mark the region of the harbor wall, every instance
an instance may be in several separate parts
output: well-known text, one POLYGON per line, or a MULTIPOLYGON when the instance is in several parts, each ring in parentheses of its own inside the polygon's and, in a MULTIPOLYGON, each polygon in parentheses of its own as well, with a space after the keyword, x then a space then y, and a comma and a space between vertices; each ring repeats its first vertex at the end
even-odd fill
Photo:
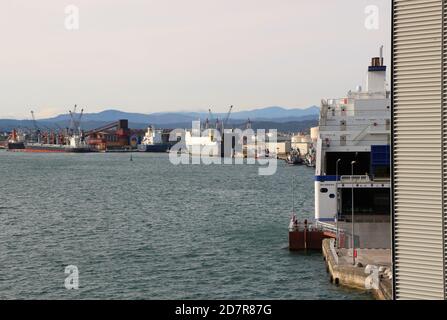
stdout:
POLYGON ((327 272, 330 274, 330 280, 333 284, 369 292, 378 300, 392 300, 392 288, 390 282, 380 281, 377 289, 367 289, 366 284, 368 283, 370 274, 366 273, 364 267, 359 267, 351 265, 343 265, 339 263, 338 257, 331 246, 332 238, 323 240, 322 248, 324 259, 326 263, 327 272))

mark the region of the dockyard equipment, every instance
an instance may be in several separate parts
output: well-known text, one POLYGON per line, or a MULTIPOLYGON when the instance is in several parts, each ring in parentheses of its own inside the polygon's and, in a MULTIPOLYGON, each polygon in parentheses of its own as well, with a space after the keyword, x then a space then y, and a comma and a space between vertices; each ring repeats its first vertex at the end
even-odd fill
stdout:
POLYGON ((224 126, 226 126, 230 117, 233 107, 234 106, 230 106, 230 108, 225 119, 223 123, 224 126))

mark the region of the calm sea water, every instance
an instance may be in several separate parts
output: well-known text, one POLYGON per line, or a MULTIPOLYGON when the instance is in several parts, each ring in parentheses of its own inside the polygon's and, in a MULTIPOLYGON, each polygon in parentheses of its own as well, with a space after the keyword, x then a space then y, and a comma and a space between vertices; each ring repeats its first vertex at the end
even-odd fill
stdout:
POLYGON ((177 166, 170 164, 167 154, 133 154, 133 162, 129 161, 129 154, 29 154, 0 151, 0 172, 1 186, 0 209, 0 299, 274 299, 369 299, 369 295, 332 286, 329 282, 321 254, 306 255, 290 253, 287 249, 287 229, 292 205, 291 178, 296 177, 295 203, 301 216, 311 218, 313 214, 313 170, 305 167, 289 167, 281 162, 276 175, 268 177, 258 176, 257 166, 238 165, 214 166, 195 165, 177 166), (76 265, 79 271, 79 290, 67 290, 64 286, 66 265, 76 265))

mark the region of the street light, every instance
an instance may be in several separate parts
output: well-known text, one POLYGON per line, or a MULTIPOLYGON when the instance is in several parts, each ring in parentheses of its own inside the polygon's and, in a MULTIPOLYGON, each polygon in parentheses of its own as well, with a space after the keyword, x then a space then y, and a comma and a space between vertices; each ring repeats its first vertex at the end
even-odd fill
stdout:
POLYGON ((339 204, 338 187, 338 183, 339 163, 341 162, 341 158, 336 161, 336 182, 335 186, 336 188, 336 192, 337 198, 336 196, 337 201, 337 205, 336 220, 336 238, 337 248, 339 248, 339 227, 338 223, 339 217, 339 204))
POLYGON ((351 173, 352 193, 352 201, 351 199, 352 205, 352 219, 351 217, 352 223, 352 228, 351 245, 352 249, 353 265, 355 265, 355 246, 354 223, 354 166, 356 163, 356 161, 352 161, 351 164, 351 173))

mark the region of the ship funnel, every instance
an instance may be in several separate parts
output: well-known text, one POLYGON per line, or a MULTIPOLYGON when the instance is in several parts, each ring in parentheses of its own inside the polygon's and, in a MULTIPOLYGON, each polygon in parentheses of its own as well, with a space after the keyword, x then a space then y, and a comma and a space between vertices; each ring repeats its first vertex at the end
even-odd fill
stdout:
POLYGON ((371 67, 380 67, 384 66, 383 49, 383 44, 380 48, 380 56, 378 57, 373 57, 371 63, 371 67))
POLYGON ((384 65, 383 50, 383 46, 380 47, 380 57, 373 57, 371 61, 371 65, 368 69, 367 88, 367 92, 382 92, 380 93, 386 92, 386 66, 384 65))
POLYGON ((378 67, 383 66, 382 59, 384 58, 377 57, 373 57, 371 63, 371 67, 378 67))

